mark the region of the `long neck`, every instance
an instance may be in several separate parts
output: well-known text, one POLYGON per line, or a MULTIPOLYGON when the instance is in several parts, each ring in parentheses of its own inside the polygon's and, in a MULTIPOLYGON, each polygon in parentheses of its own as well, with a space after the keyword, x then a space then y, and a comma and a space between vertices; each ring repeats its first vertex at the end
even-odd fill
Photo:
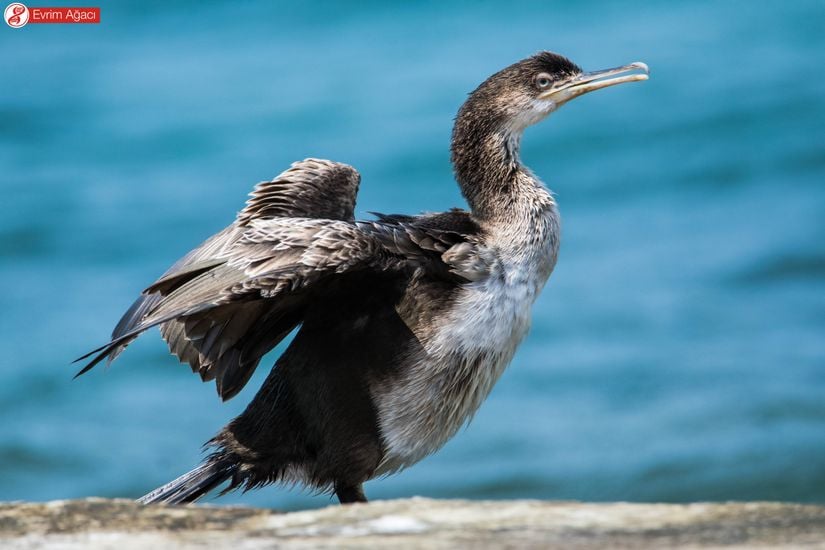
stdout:
POLYGON ((544 188, 520 162, 519 153, 522 129, 505 123, 495 116, 481 116, 469 101, 459 112, 454 126, 451 148, 453 165, 457 182, 475 217, 481 221, 505 221, 518 212, 513 211, 524 207, 524 200, 537 192, 552 200, 544 188))

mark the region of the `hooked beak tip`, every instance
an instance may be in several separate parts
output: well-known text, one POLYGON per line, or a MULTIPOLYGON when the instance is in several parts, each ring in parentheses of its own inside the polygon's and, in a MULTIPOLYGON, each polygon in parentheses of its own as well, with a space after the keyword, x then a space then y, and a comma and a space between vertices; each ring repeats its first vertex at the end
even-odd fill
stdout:
POLYGON ((650 70, 649 72, 649 68, 647 64, 643 62, 638 61, 632 63, 627 66, 628 68, 637 69, 643 71, 645 76, 649 76, 650 70))

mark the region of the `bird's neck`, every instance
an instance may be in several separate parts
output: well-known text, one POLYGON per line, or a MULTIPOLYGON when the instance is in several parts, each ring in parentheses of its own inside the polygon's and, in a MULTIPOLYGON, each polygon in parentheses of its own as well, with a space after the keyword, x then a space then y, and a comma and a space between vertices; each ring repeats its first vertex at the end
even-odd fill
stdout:
POLYGON ((495 223, 505 223, 524 216, 527 210, 536 211, 536 202, 553 204, 552 196, 542 184, 521 162, 519 156, 522 128, 508 126, 490 118, 475 117, 462 110, 456 120, 451 147, 451 157, 457 181, 474 217, 482 222, 495 223))

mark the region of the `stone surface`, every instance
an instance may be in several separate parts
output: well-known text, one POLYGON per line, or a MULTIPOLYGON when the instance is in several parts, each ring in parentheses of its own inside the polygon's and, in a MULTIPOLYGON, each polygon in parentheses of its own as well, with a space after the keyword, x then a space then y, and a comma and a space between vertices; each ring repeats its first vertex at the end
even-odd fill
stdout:
POLYGON ((41 503, 0 503, 0 547, 5 548, 203 548, 232 547, 239 549, 272 548, 452 548, 464 546, 476 548, 672 548, 762 547, 769 548, 825 548, 825 507, 771 503, 738 503, 674 505, 656 504, 595 504, 531 501, 498 501, 474 502, 415 498, 342 507, 337 505, 318 510, 282 514, 261 509, 203 506, 141 506, 131 501, 98 499, 41 503))

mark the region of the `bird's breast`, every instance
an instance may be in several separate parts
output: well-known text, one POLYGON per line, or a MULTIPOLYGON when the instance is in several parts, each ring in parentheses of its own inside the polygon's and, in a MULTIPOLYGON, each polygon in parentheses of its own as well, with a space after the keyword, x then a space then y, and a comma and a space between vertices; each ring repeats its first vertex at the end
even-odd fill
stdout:
POLYGON ((457 289, 449 305, 421 339, 421 352, 405 359, 398 377, 373 391, 386 452, 384 461, 378 473, 387 473, 415 463, 441 447, 477 410, 507 366, 530 326, 532 304, 548 276, 555 260, 547 258, 527 257, 509 263, 506 254, 485 279, 462 285, 457 289))

